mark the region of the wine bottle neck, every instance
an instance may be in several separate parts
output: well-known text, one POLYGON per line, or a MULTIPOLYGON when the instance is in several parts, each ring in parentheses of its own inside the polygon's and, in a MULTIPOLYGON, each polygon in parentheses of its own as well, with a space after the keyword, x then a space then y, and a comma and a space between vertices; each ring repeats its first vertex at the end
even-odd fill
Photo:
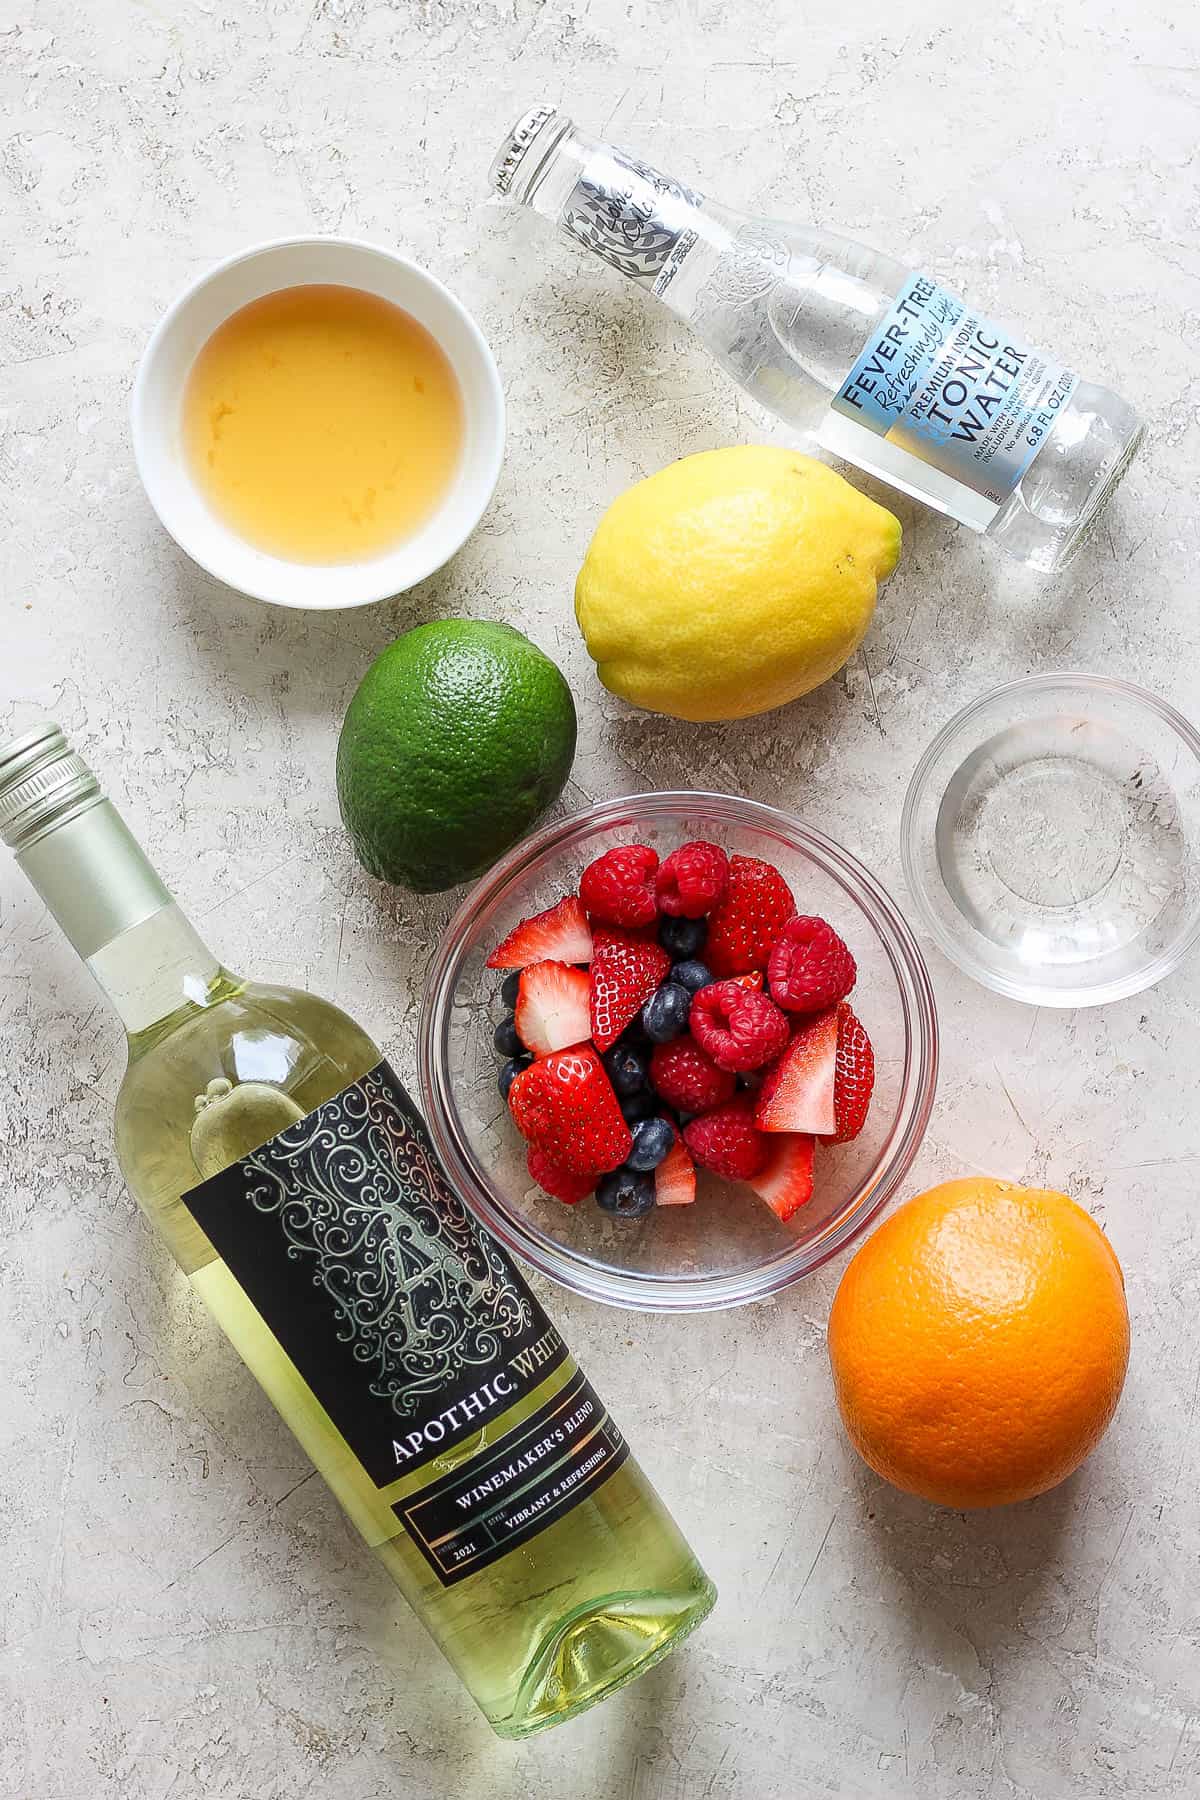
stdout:
POLYGON ((97 948, 86 960, 131 1038, 138 1037, 178 1014, 183 1008, 207 1006, 226 991, 230 979, 177 905, 170 903, 97 948))
POLYGON ((132 1037, 189 1004, 204 1005, 218 983, 221 968, 182 913, 87 765, 73 752, 57 727, 48 727, 0 748, 0 834, 74 947, 95 974, 132 1037))
POLYGON ((543 106, 525 115, 509 135, 493 164, 492 179, 497 191, 550 219, 566 235, 659 298, 663 298, 680 265, 696 241, 702 196, 683 184, 609 144, 586 138, 561 113, 543 106))

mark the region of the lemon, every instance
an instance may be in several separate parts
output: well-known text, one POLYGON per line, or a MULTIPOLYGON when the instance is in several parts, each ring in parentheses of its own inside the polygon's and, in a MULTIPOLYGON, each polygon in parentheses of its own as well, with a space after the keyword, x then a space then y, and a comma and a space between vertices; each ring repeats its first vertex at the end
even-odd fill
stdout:
POLYGON ((610 506, 598 525, 576 583, 576 615, 601 681, 610 691, 644 709, 694 721, 728 720, 768 711, 812 690, 842 667, 861 642, 871 621, 879 581, 891 573, 900 555, 900 522, 824 464, 788 449, 744 446, 694 454, 631 487, 610 506))

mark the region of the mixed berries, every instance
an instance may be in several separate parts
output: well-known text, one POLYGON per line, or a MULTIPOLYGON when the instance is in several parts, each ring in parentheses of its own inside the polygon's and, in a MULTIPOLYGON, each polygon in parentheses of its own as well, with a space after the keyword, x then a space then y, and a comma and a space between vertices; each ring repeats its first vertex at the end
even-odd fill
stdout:
POLYGON ((784 1220, 812 1197, 816 1144, 849 1142, 865 1125, 875 1077, 870 1039, 845 999, 857 979, 854 958, 836 931, 822 919, 798 915, 791 889, 772 865, 698 840, 676 849, 661 862, 653 848, 636 844, 611 849, 584 869, 578 892, 519 924, 492 953, 488 967, 507 972, 498 994, 503 1013, 494 1031, 500 1091, 526 1144, 529 1175, 545 1192, 570 1205, 590 1195, 613 1218, 640 1219, 658 1207, 694 1201, 697 1166, 748 1186, 784 1220))

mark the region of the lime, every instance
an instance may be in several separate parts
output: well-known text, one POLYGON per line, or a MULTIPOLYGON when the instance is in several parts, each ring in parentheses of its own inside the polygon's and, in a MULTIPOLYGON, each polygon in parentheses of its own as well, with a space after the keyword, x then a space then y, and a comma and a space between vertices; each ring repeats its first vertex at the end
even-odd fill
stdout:
POLYGON ((363 867, 374 876, 422 892, 437 892, 478 876, 527 831, 560 794, 573 762, 577 725, 571 692, 557 666, 522 634, 502 624, 460 619, 434 622, 412 629, 379 655, 350 702, 337 750, 337 788, 342 817, 363 867))
POLYGON ((627 489, 602 516, 576 583, 576 615, 604 686, 639 707, 695 721, 733 719, 770 710, 807 692, 834 674, 858 647, 871 621, 878 581, 891 572, 900 556, 900 522, 826 465, 782 448, 742 446, 692 455, 627 489))

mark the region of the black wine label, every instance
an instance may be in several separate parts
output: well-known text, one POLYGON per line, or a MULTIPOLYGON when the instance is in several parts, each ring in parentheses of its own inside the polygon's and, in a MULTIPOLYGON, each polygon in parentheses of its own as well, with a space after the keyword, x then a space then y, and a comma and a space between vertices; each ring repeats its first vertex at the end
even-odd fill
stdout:
POLYGON ((392 1069, 383 1061, 362 1079, 182 1197, 188 1209, 377 1486, 383 1488, 471 1435, 538 1385, 568 1354, 560 1336, 502 1248, 481 1228, 443 1177, 422 1120, 392 1069))
POLYGON ((609 1478, 628 1457, 628 1446, 584 1376, 579 1372, 552 1398, 464 1467, 421 1491, 419 1496, 396 1503, 395 1512, 444 1586, 449 1586, 483 1568, 555 1521, 609 1478))

